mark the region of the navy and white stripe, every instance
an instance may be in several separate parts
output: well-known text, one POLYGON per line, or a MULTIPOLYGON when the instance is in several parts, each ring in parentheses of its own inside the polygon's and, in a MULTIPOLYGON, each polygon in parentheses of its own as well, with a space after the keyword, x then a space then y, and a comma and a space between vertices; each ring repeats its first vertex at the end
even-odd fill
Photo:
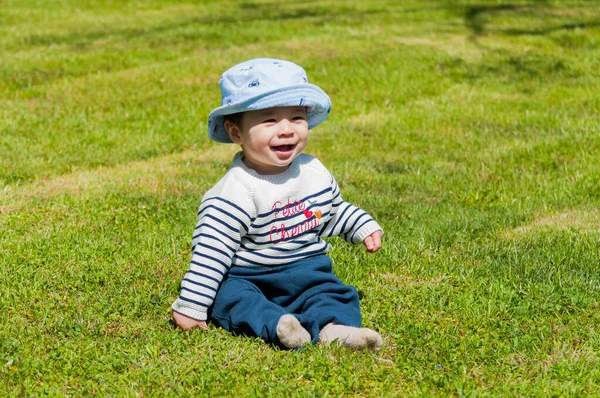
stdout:
POLYGON ((205 320, 209 308, 224 277, 232 266, 243 266, 247 267, 284 265, 312 256, 326 253, 331 248, 323 238, 334 236, 340 236, 350 242, 362 242, 368 235, 381 228, 367 213, 355 206, 343 201, 337 184, 327 169, 317 160, 307 155, 301 155, 291 164, 298 169, 290 171, 295 177, 284 181, 278 180, 276 184, 263 175, 259 180, 243 166, 238 156, 224 178, 204 196, 198 214, 198 222, 193 234, 192 243, 194 248, 189 269, 182 281, 180 297, 172 304, 175 310, 196 319, 205 320))
POLYGON ((342 200, 340 193, 339 188, 335 180, 332 180, 332 192, 333 196, 332 203, 332 216, 329 220, 323 227, 320 234, 323 237, 339 236, 351 243, 360 243, 369 235, 380 228, 376 222, 363 210, 342 200), (368 235, 363 231, 369 231, 368 235))
POLYGON ((204 314, 212 303, 217 290, 223 278, 231 266, 233 257, 239 248, 242 236, 246 233, 252 219, 246 211, 231 201, 216 197, 210 197, 202 201, 198 215, 198 223, 195 229, 192 242, 194 247, 190 267, 181 284, 181 292, 179 298, 184 304, 204 314))

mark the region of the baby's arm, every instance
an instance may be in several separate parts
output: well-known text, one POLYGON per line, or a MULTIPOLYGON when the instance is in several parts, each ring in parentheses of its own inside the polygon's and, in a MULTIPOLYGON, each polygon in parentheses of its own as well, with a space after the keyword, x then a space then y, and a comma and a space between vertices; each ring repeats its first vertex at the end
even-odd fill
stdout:
POLYGON ((367 251, 372 253, 378 251, 381 247, 381 240, 383 233, 381 230, 380 230, 373 232, 371 235, 367 236, 363 242, 365 245, 367 249, 367 251))
POLYGON ((232 202, 216 197, 211 197, 203 199, 198 216, 198 221, 192 242, 194 249, 189 269, 182 281, 180 295, 172 305, 173 319, 177 326, 187 330, 196 327, 207 329, 206 321, 208 317, 208 311, 212 304, 222 280, 231 267, 232 259, 240 244, 241 239, 251 222, 250 217, 244 210, 232 202))
POLYGON ((174 323, 180 328, 185 330, 189 330, 196 327, 204 330, 208 330, 206 321, 198 320, 187 316, 173 310, 172 313, 174 323))
POLYGON ((351 243, 358 243, 363 242, 369 252, 376 252, 381 246, 381 239, 383 234, 383 230, 375 220, 365 211, 343 200, 340 193, 339 187, 334 178, 330 175, 331 180, 332 196, 331 218, 326 223, 320 231, 321 237, 339 236, 347 241, 351 243))

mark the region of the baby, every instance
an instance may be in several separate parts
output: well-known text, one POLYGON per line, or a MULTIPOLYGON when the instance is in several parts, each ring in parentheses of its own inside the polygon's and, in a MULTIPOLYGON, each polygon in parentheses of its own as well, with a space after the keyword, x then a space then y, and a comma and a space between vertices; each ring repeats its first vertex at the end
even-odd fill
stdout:
POLYGON ((351 243, 363 242, 370 253, 381 248, 382 229, 366 212, 343 200, 334 177, 318 159, 303 153, 310 130, 326 120, 331 108, 330 99, 324 91, 308 82, 304 69, 288 61, 262 58, 247 61, 230 68, 221 76, 222 105, 210 113, 208 122, 209 138, 219 143, 235 143, 241 146, 226 174, 203 196, 192 241, 193 251, 190 267, 182 280, 180 297, 172 304, 174 322, 183 329, 207 328, 206 320, 210 319, 231 333, 258 336, 265 341, 283 348, 294 349, 309 343, 334 342, 358 350, 380 350, 382 343, 381 335, 370 329, 362 328, 358 293, 354 287, 343 284, 332 272, 332 262, 326 254, 331 247, 323 238, 339 236, 351 243))

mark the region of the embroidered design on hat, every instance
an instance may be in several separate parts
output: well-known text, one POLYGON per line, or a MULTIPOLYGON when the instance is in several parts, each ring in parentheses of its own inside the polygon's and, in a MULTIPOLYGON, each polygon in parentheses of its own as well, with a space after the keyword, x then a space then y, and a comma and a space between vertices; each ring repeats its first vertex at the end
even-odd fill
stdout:
POLYGON ((260 83, 258 79, 251 81, 248 85, 248 87, 256 87, 260 85, 260 83))

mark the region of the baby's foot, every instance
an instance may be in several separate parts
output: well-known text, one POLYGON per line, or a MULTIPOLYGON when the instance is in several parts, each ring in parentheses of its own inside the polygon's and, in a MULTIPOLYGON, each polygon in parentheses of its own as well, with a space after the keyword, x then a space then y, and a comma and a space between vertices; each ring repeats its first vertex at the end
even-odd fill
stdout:
POLYGON ((310 342, 311 341, 311 337, 308 331, 302 327, 297 318, 290 314, 285 314, 279 320, 276 329, 277 335, 281 343, 286 347, 291 349, 300 347, 310 342))
POLYGON ((367 328, 360 328, 334 324, 329 324, 320 331, 320 340, 325 343, 328 344, 337 339, 338 344, 357 350, 361 350, 368 349, 374 351, 380 351, 382 344, 382 337, 376 332, 367 328))

